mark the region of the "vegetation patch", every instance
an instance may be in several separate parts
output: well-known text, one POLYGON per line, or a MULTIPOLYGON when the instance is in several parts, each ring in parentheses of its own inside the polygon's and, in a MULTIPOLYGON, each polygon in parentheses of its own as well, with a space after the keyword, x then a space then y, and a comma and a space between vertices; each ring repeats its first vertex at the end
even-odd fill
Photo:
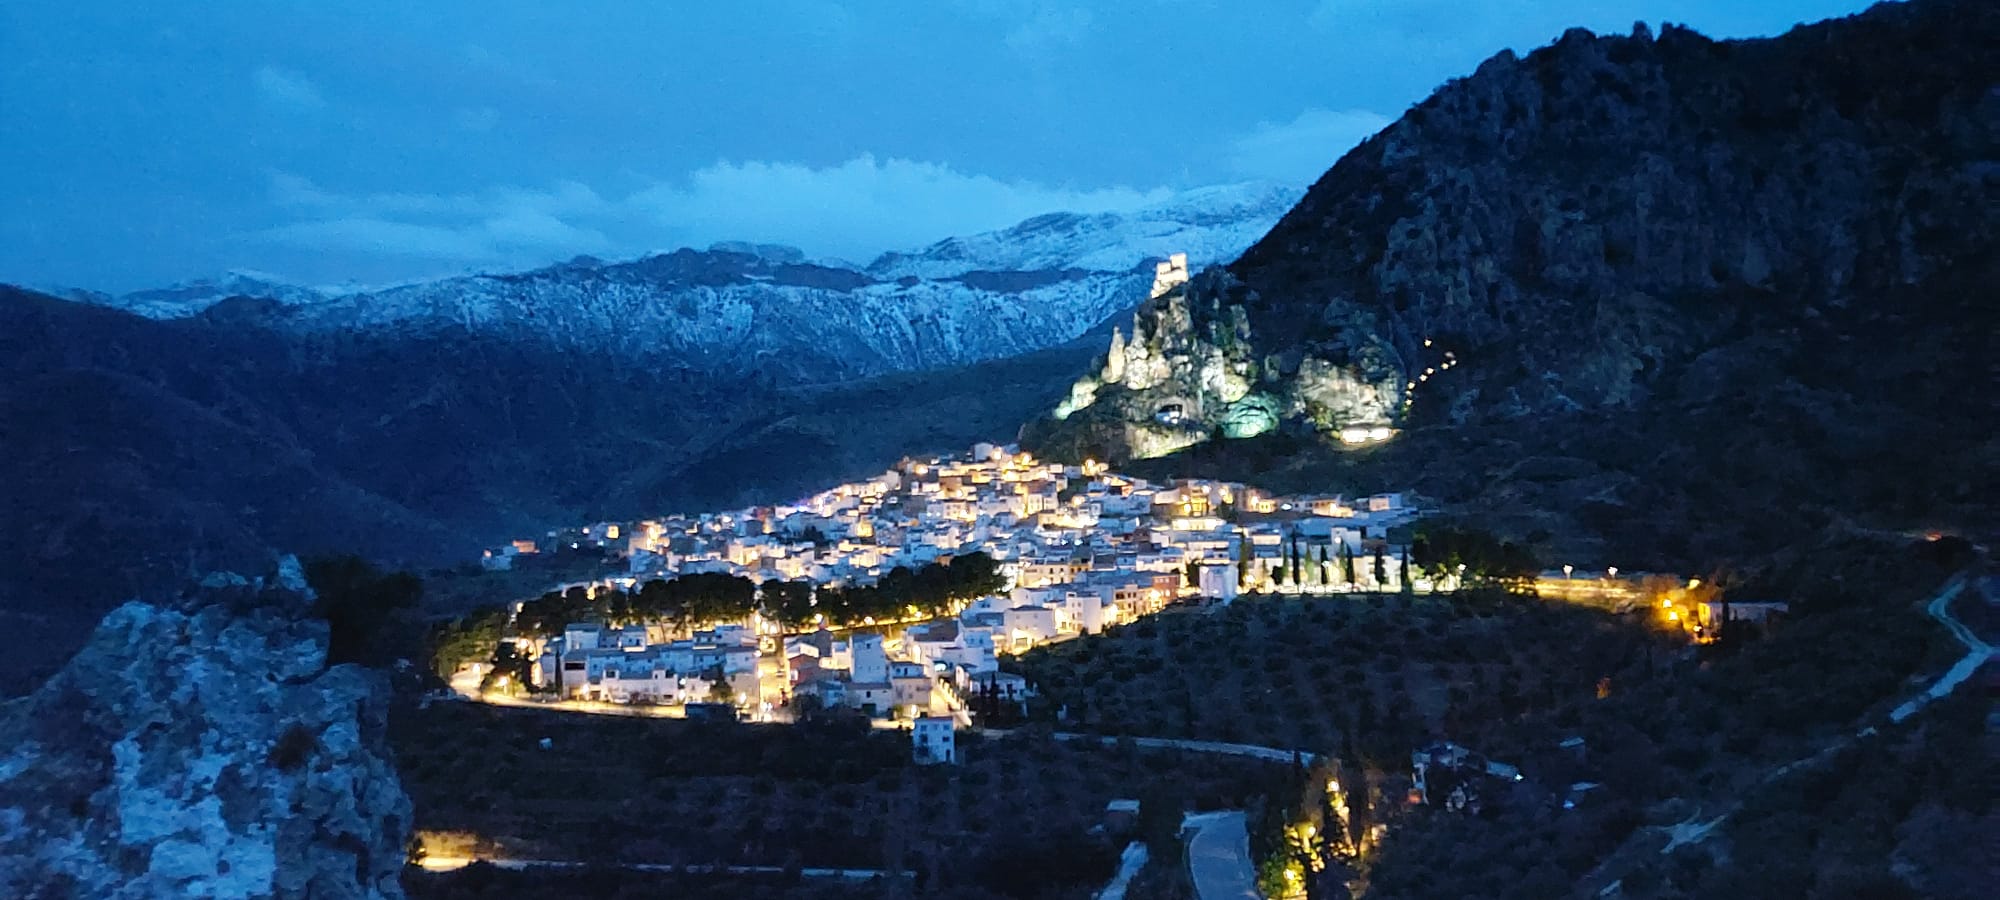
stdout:
POLYGON ((1281 783, 1289 767, 1250 760, 1057 741, 1027 731, 999 739, 960 735, 961 765, 915 766, 907 734, 842 724, 785 726, 711 725, 683 721, 591 716, 450 702, 399 709, 392 718, 391 737, 422 829, 473 834, 511 857, 619 863, 907 869, 914 884, 952 897, 1085 898, 1110 879, 1126 835, 1103 827, 1107 802, 1164 790, 1186 808, 1237 808, 1258 803, 1281 783))

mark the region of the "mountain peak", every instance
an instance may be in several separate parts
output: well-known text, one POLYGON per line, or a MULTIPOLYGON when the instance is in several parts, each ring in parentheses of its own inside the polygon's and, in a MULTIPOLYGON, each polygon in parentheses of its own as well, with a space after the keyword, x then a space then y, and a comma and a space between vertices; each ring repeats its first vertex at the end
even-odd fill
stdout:
POLYGON ((787 245, 771 243, 757 243, 742 241, 722 241, 710 244, 709 253, 732 253, 752 256, 769 262, 785 264, 798 264, 806 261, 806 255, 801 249, 787 245))
POLYGON ((1297 188, 1266 182, 1247 182, 1194 188, 1132 211, 1095 213, 1053 212, 1037 216, 1002 230, 950 238, 913 252, 882 254, 866 270, 884 280, 910 276, 930 278, 951 277, 977 270, 1004 271, 1079 269, 1099 271, 1124 271, 1184 251, 1201 264, 1225 263, 1271 227, 1300 196, 1297 188))

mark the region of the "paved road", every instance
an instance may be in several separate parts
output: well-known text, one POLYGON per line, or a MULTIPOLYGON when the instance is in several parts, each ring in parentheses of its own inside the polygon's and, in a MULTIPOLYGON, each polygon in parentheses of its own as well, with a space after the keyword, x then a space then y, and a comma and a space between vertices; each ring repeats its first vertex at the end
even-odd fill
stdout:
MULTIPOLYGON (((432 871, 452 871, 480 861, 502 869, 517 870, 551 868, 555 869, 609 867, 640 871, 745 874, 782 874, 786 869, 778 866, 718 866, 633 863, 590 863, 578 861, 504 857, 478 858, 447 856, 428 856, 420 864, 422 868, 432 871)), ((799 871, 801 877, 867 880, 890 875, 885 869, 804 868, 799 871)))
POLYGON ((1189 815, 1184 819, 1183 830, 1187 836, 1187 863, 1200 900, 1263 900, 1256 887, 1255 869, 1251 861, 1244 813, 1240 810, 1189 815))
POLYGON ((1112 747, 1122 740, 1130 740, 1137 746, 1150 749, 1172 749, 1185 751, 1240 756, 1290 764, 1295 758, 1309 765, 1318 759, 1315 753, 1262 746, 1197 740, 1142 737, 1124 738, 1117 736, 1062 732, 1056 732, 1051 736, 1057 741, 1096 741, 1112 747))
MULTIPOLYGON (((1911 698, 1890 713, 1891 722, 1901 722, 1934 700, 1949 694, 1970 677, 1976 670, 1994 657, 1995 649, 1977 636, 1972 630, 1956 619, 1949 606, 1964 589, 1966 580, 1956 580, 1934 598, 1927 607, 1928 613, 1947 628, 1968 652, 1927 690, 1911 698)), ((1976 592, 1983 592, 1992 581, 1988 579, 1979 583, 1976 592)))
POLYGON ((1125 900, 1127 888, 1131 880, 1145 865, 1149 856, 1146 844, 1135 841, 1128 844, 1121 856, 1121 865, 1110 883, 1095 896, 1094 900, 1125 900))

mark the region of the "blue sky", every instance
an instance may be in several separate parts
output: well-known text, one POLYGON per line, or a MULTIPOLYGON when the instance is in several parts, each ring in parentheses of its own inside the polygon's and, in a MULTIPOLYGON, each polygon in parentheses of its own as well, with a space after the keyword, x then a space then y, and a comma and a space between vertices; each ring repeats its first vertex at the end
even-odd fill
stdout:
POLYGON ((531 266, 584 253, 614 257, 726 239, 777 241, 855 260, 1055 210, 1123 209, 1186 187, 1256 178, 1306 185, 1354 143, 1498 49, 1542 46, 1571 25, 1624 33, 1635 21, 1687 23, 1713 36, 1754 36, 1865 7, 1854 0, 1167 0, 1128 3, 1073 0, 779 0, 519 3, 506 0, 212 0, 196 3, 12 0, 0 6, 0 196, 0 281, 124 290, 243 268, 310 283, 366 283, 531 266))

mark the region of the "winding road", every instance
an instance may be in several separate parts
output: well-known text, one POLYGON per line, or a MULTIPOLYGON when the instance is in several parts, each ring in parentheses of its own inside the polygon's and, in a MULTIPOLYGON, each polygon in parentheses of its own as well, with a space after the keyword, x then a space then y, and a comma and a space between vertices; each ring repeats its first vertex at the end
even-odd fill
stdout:
POLYGON ((1250 858, 1245 813, 1237 810, 1187 815, 1183 821, 1183 834, 1187 836, 1187 864, 1198 895, 1203 900, 1263 900, 1257 889, 1255 868, 1250 858))
MULTIPOLYGON (((638 871, 707 874, 761 874, 776 875, 785 873, 786 869, 780 866, 704 865, 683 865, 636 863, 600 863, 564 860, 498 857, 427 856, 418 865, 428 871, 444 872, 463 868, 477 862, 508 870, 591 868, 608 867, 638 871)), ((808 868, 796 869, 800 877, 854 880, 869 880, 893 874, 885 870, 841 868, 808 868)), ((912 873, 903 872, 905 878, 912 873)))
POLYGON ((1050 735, 1057 741, 1094 741, 1113 747, 1123 740, 1129 740, 1139 747, 1149 749, 1170 749, 1191 752, 1220 754, 1259 759, 1272 762, 1291 763, 1296 759, 1309 766, 1318 760, 1318 755, 1310 752, 1254 745, 1185 739, 1116 736, 1066 732, 1057 732, 1050 735))
MULTIPOLYGON (((1928 690, 1912 697, 1889 714, 1890 721, 1900 723, 1931 702, 1952 692, 1995 655, 1995 648, 1980 638, 1951 613, 1950 604, 1964 589, 1969 579, 1955 579, 1926 606, 1928 614, 1945 626, 1967 649, 1967 654, 1941 676, 1928 690)), ((1991 598, 1995 580, 1993 575, 1980 578, 1977 592, 1991 598)))
POLYGON ((1110 883, 1095 895, 1094 900, 1125 900, 1128 886, 1131 881, 1145 865, 1149 856, 1146 844, 1136 841, 1127 845, 1121 855, 1120 866, 1110 883))
MULTIPOLYGON (((1989 601, 2000 586, 2000 577, 1964 574, 1949 580, 1926 605, 1926 612, 1945 627, 1967 650, 1966 655, 1948 669, 1928 688, 1907 699, 1890 711, 1887 717, 1890 723, 1901 723, 1932 702, 1950 694, 1966 682, 1972 674, 1997 656, 1995 648, 1958 620, 1951 610, 1951 604, 1969 585, 1989 601)), ((1706 820, 1697 815, 1673 825, 1652 829, 1667 836, 1667 841, 1658 849, 1661 855, 1667 854, 1683 846, 1700 844, 1708 839, 1716 829, 1740 809, 1747 792, 1742 792, 1729 807, 1706 820)), ((1757 787, 1770 784, 1797 770, 1818 765, 1857 741, 1878 734, 1875 725, 1868 725, 1831 743, 1814 753, 1770 770, 1757 783, 1757 787)), ((1614 896, 1620 887, 1619 880, 1612 880, 1598 893, 1600 897, 1614 896)))

